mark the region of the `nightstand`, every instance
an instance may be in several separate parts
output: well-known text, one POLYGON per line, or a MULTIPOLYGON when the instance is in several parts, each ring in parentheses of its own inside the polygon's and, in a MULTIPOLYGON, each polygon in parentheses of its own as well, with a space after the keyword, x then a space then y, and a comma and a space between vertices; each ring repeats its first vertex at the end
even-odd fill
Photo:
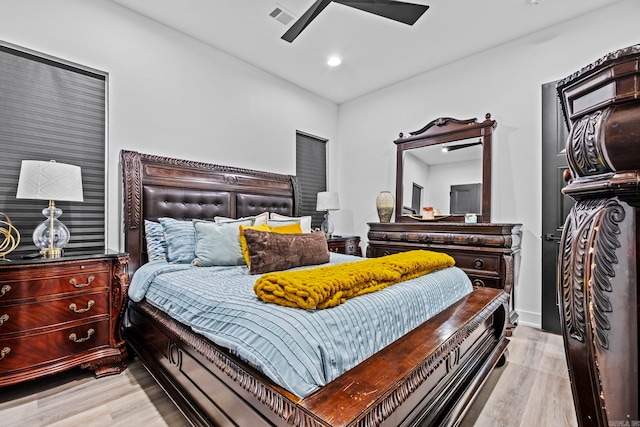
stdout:
POLYGON ((342 236, 334 235, 327 240, 329 251, 339 253, 350 255, 362 256, 362 252, 360 246, 360 236, 342 236))
POLYGON ((125 369, 127 353, 125 343, 121 336, 121 326, 129 282, 125 269, 129 255, 120 253, 104 254, 74 254, 55 259, 24 260, 0 263, 0 387, 59 372, 77 366, 94 370, 97 377, 119 373, 125 369))

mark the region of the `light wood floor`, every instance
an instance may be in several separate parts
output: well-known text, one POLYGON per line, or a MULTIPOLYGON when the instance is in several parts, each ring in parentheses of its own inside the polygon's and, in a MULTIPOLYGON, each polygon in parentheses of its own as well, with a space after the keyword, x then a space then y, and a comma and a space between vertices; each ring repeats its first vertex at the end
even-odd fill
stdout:
MULTIPOLYGON (((0 388, 0 425, 16 427, 57 426, 138 426, 142 427, 171 426, 187 426, 187 422, 160 388, 156 384, 137 360, 133 360, 126 371, 119 375, 96 379, 88 372, 79 369, 15 386, 0 388)), ((530 427, 570 427, 577 426, 561 337, 523 326, 518 326, 509 346, 509 357, 506 365, 494 371, 462 423, 463 427, 530 427)))

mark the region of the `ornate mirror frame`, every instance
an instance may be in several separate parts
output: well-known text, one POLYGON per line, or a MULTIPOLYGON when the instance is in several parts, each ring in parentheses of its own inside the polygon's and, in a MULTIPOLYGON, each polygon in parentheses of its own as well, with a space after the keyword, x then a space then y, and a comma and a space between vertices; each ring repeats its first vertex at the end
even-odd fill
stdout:
MULTIPOLYGON (((484 121, 479 123, 476 118, 463 120, 446 117, 435 119, 419 130, 410 133, 405 137, 401 132, 398 139, 393 142, 397 145, 396 176, 396 195, 395 222, 413 222, 417 220, 409 216, 402 216, 403 200, 403 172, 404 152, 408 150, 473 138, 480 138, 482 143, 482 197, 481 204, 482 212, 477 217, 477 222, 491 223, 491 182, 492 134, 497 125, 496 121, 491 119, 491 114, 487 113, 484 121)), ((464 216, 451 216, 445 221, 450 222, 464 222, 464 216)))

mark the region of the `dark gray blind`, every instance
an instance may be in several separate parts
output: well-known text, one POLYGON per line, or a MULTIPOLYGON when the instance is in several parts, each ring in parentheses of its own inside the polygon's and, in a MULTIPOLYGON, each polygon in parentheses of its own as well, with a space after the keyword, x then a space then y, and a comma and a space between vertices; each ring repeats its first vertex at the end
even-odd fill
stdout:
POLYGON ((324 214, 327 212, 320 212, 316 211, 317 192, 326 191, 326 140, 298 132, 296 134, 296 174, 302 195, 302 204, 301 215, 305 216, 309 215, 312 216, 312 228, 319 227, 324 220, 324 214))
POLYGON ((46 218, 40 212, 48 205, 48 201, 19 199, 15 198, 20 168, 22 160, 51 160, 80 166, 82 171, 84 202, 72 202, 56 201, 56 206, 64 211, 60 219, 69 229, 71 238, 64 252, 83 251, 105 251, 105 131, 106 109, 106 75, 1 44, 0 45, 0 210, 10 217, 13 224, 21 233, 21 243, 15 253, 7 258, 15 258, 21 254, 37 251, 32 239, 33 229, 46 218))

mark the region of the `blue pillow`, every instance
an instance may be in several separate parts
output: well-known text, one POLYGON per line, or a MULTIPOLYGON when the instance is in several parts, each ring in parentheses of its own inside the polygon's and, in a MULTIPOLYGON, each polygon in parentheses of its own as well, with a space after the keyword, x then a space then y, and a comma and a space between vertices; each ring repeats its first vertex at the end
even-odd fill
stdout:
POLYGON ((184 221, 163 217, 158 220, 162 224, 167 247, 167 258, 170 263, 191 263, 195 257, 195 231, 192 221, 184 221))
POLYGON ((232 221, 227 221, 218 223, 214 222, 199 220, 193 220, 193 226, 195 230, 195 258, 192 265, 203 267, 212 266, 229 266, 244 265, 245 261, 241 248, 239 232, 240 225, 251 226, 254 219, 248 218, 232 221))
POLYGON ((167 245, 164 234, 163 226, 157 222, 145 220, 145 235, 147 250, 148 261, 163 260, 167 260, 167 245))

